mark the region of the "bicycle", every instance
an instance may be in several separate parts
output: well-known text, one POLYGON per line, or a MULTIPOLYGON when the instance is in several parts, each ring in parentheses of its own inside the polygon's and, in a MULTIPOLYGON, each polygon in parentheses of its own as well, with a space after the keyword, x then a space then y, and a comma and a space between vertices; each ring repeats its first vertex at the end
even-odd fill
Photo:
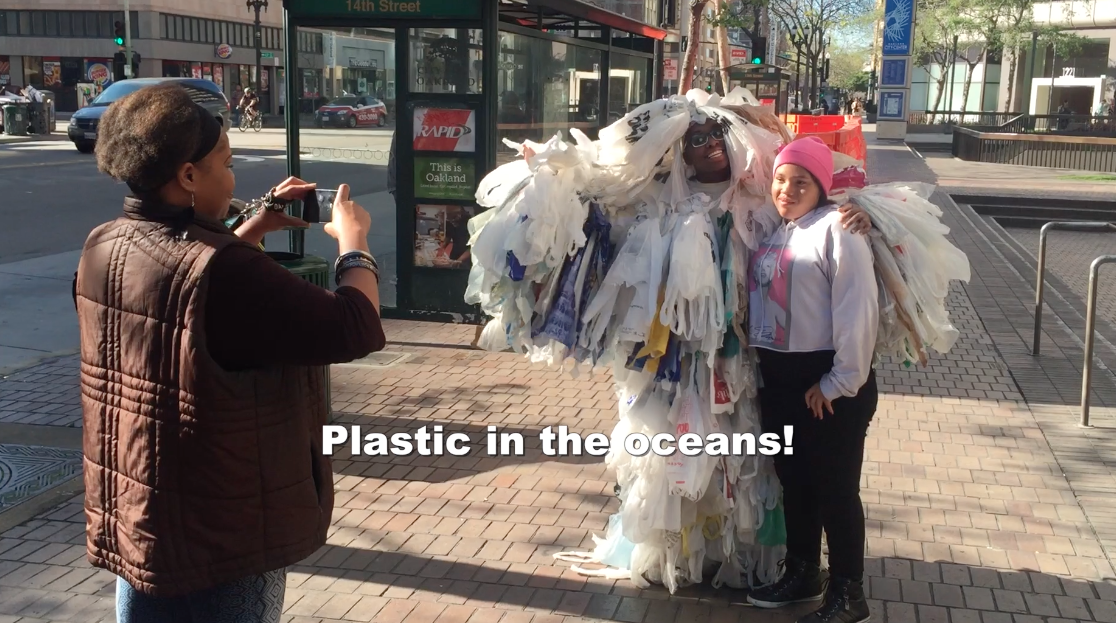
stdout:
POLYGON ((245 112, 240 116, 239 130, 242 132, 246 132, 248 128, 252 128, 256 132, 260 132, 262 129, 262 115, 258 113, 252 114, 245 112))

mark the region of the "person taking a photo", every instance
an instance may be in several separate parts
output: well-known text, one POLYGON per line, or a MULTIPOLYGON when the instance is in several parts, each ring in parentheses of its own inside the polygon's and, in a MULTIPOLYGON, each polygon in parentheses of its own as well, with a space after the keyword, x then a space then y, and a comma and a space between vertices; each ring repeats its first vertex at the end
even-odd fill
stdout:
MULTIPOLYGON (((338 241, 337 291, 331 292, 293 275, 256 247, 265 234, 306 223, 277 211, 263 210, 232 232, 223 224, 236 188, 230 142, 220 123, 176 84, 144 88, 112 104, 103 116, 96 153, 99 169, 130 189, 120 217, 93 230, 84 245, 74 286, 80 336, 87 558, 92 565, 116 573, 118 623, 276 623, 282 610, 287 568, 324 545, 334 506, 331 460, 322 453, 322 427, 327 421, 326 387, 328 364, 351 361, 383 348, 385 339, 379 316, 378 268, 368 249, 369 213, 348 198, 348 186, 341 186, 327 233, 338 241)), ((269 192, 264 203, 300 199, 315 186, 291 177, 269 192)))

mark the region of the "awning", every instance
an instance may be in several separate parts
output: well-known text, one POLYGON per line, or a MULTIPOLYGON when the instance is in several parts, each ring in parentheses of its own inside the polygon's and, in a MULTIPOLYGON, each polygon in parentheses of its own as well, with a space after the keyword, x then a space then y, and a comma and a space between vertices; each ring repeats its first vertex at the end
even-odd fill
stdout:
POLYGON ((606 26, 625 32, 662 41, 667 35, 667 31, 619 14, 576 0, 530 0, 524 1, 500 0, 500 14, 513 18, 523 26, 546 28, 569 24, 580 20, 606 26))

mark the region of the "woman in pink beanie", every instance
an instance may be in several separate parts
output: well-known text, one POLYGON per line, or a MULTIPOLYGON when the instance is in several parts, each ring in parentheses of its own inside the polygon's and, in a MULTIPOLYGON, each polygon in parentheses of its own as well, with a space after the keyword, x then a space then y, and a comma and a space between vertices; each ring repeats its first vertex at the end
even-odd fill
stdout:
POLYGON ((833 153, 815 136, 792 141, 776 157, 771 194, 784 223, 763 242, 751 258, 749 278, 749 338, 758 353, 762 385, 759 396, 763 431, 782 434, 785 426, 794 426, 794 454, 775 456, 776 470, 782 485, 788 548, 781 579, 754 591, 747 597, 754 606, 770 608, 825 598, 820 608, 798 623, 861 623, 870 617, 862 586, 865 528, 859 486, 865 438, 878 401, 873 361, 878 323, 878 295, 872 254, 866 238, 842 228, 840 212, 827 198, 833 182, 833 153), (829 580, 825 584, 820 567, 822 530, 829 546, 829 580))

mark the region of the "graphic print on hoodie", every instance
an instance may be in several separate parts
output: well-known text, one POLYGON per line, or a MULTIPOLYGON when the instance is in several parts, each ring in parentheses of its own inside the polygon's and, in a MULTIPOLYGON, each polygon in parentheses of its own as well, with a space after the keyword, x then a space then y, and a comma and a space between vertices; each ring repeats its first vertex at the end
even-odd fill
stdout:
POLYGON ((787 349, 787 338, 792 318, 789 295, 791 287, 793 260, 793 252, 783 244, 775 245, 764 243, 756 251, 749 276, 749 295, 764 302, 749 312, 759 325, 755 335, 750 336, 750 341, 759 341, 770 345, 774 349, 787 349))

